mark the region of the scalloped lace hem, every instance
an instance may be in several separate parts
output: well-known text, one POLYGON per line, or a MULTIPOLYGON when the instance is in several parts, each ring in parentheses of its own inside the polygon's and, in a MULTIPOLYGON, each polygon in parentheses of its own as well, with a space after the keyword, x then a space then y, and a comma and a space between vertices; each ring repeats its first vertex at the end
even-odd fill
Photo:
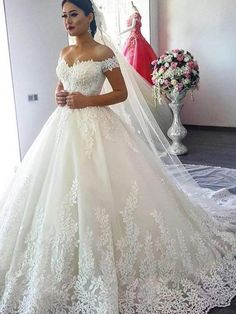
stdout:
POLYGON ((163 314, 205 314, 215 307, 227 307, 236 294, 236 260, 233 256, 223 257, 210 272, 199 274, 198 282, 184 278, 180 280, 177 284, 169 277, 158 279, 154 276, 147 279, 137 278, 127 285, 123 287, 115 287, 117 281, 115 273, 113 275, 113 280, 109 283, 104 275, 91 278, 87 276, 80 276, 61 286, 61 291, 51 291, 51 296, 47 299, 35 295, 33 291, 23 297, 21 304, 16 307, 16 301, 18 296, 14 295, 11 302, 9 297, 5 305, 0 303, 0 314, 7 314, 76 314, 163 314), (69 297, 69 291, 74 290, 73 295, 69 297), (35 300, 31 299, 34 294, 35 300))

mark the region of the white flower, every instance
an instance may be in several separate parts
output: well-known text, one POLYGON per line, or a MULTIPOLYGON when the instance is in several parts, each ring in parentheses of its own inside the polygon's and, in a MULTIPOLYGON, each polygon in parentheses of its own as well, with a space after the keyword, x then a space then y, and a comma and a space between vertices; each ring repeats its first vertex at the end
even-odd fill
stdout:
POLYGON ((164 65, 167 69, 169 67, 169 63, 166 62, 164 65))
POLYGON ((172 78, 171 83, 173 86, 177 85, 177 80, 173 79, 172 78))
POLYGON ((187 55, 184 59, 185 62, 187 62, 191 60, 191 58, 187 55))
POLYGON ((173 58, 170 54, 169 56, 165 57, 164 61, 168 62, 172 62, 173 58))
POLYGON ((163 77, 163 79, 170 78, 174 78, 174 74, 172 69, 170 68, 168 68, 164 74, 163 77))
POLYGON ((189 79, 185 79, 184 81, 183 79, 183 84, 186 85, 187 85, 191 82, 190 81, 189 79))
POLYGON ((173 72, 174 76, 180 76, 184 73, 182 69, 183 68, 175 68, 177 69, 173 69, 173 72))

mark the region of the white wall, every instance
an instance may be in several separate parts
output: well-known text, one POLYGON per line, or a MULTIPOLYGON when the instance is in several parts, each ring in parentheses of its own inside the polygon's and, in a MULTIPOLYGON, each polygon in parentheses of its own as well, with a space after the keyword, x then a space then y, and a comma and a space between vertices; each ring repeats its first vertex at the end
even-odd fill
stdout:
POLYGON ((10 62, 9 54, 7 33, 6 28, 5 13, 4 4, 2 0, 0 0, 0 70, 0 85, 1 95, 0 118, 0 145, 1 149, 0 160, 0 196, 3 193, 10 179, 14 172, 15 168, 19 163, 20 159, 18 137, 15 108, 14 101, 14 96, 12 82, 10 62))
POLYGON ((149 18, 150 36, 150 43, 156 54, 158 54, 159 44, 159 35, 158 37, 159 29, 159 4, 157 0, 149 0, 149 13, 150 11, 149 18))
MULTIPOLYGON (((105 16, 107 31, 116 43, 122 48, 125 42, 127 37, 129 36, 130 32, 124 33, 120 36, 120 32, 127 29, 127 21, 130 15, 132 15, 134 12, 130 1, 124 0, 96 0, 97 5, 101 8, 105 16)), ((142 17, 142 32, 147 41, 150 41, 150 31, 149 22, 150 18, 149 5, 149 0, 135 0, 134 2, 137 8, 140 12, 142 17)))
POLYGON ((191 101, 190 94, 186 97, 183 112, 183 122, 187 124, 236 127, 236 105, 235 98, 236 64, 235 62, 236 40, 235 32, 236 28, 236 0, 216 0, 212 1, 206 0, 150 0, 153 2, 158 2, 159 6, 155 10, 151 10, 153 18, 158 18, 158 30, 152 32, 152 36, 154 43, 158 37, 158 51, 160 55, 167 50, 175 48, 183 48, 189 50, 199 62, 201 83, 199 92, 195 91, 195 102, 191 101))
POLYGON ((60 49, 67 44, 66 32, 64 30, 61 18, 61 11, 60 2, 43 0, 39 1, 21 0, 23 1, 11 1, 5 0, 6 15, 8 31, 13 80, 15 95, 21 155, 23 157, 51 113, 55 109, 54 92, 57 81, 55 70, 60 49), (28 102, 27 94, 38 94, 39 98, 39 102, 28 102))

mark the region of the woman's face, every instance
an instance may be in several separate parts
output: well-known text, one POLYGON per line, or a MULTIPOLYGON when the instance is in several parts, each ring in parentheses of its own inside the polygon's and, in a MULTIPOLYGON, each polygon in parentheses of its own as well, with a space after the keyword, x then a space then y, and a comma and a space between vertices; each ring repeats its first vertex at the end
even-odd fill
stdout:
POLYGON ((63 13, 62 15, 64 23, 64 25, 70 36, 80 36, 80 35, 88 32, 89 26, 93 18, 93 14, 91 12, 87 17, 85 14, 83 10, 73 4, 69 2, 66 2, 63 6, 62 11, 63 9, 63 13))

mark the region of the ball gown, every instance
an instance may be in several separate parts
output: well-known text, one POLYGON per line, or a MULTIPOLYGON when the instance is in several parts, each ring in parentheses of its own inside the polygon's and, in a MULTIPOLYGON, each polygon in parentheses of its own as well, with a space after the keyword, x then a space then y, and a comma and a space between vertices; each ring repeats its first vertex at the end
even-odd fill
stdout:
POLYGON ((151 74, 152 70, 151 61, 158 59, 154 51, 150 45, 143 36, 141 32, 141 26, 142 26, 140 13, 136 12, 131 15, 127 21, 127 26, 131 27, 133 19, 135 20, 135 25, 125 43, 123 49, 123 53, 126 58, 130 64, 134 67, 137 72, 151 84, 152 84, 151 74))
MULTIPOLYGON (((154 157, 147 145, 113 110, 111 106, 71 109, 67 106, 57 106, 46 122, 25 156, 0 200, 0 314, 64 314, 68 313, 99 314, 149 314, 195 314, 206 313, 215 306, 226 306, 236 294, 236 235, 228 230, 199 206, 195 205, 187 195, 174 184, 161 161, 154 157)), ((80 92, 86 95, 99 95, 106 77, 104 73, 120 66, 114 55, 102 61, 77 61, 70 66, 63 57, 59 57, 56 73, 68 92, 80 92)))

